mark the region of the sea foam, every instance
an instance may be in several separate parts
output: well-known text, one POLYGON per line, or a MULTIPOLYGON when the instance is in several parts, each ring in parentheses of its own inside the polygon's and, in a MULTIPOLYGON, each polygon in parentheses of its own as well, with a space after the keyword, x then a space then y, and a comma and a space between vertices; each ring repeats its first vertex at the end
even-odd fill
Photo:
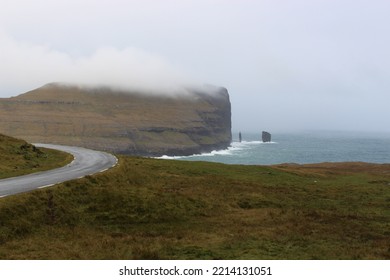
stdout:
POLYGON ((252 141, 244 141, 240 142, 232 142, 230 146, 226 149, 220 150, 214 150, 210 152, 206 153, 197 154, 186 156, 170 156, 164 155, 160 157, 156 157, 156 158, 161 159, 180 159, 189 158, 204 157, 225 156, 235 156, 237 155, 239 151, 250 149, 255 145, 272 144, 277 144, 277 142, 272 142, 252 141))

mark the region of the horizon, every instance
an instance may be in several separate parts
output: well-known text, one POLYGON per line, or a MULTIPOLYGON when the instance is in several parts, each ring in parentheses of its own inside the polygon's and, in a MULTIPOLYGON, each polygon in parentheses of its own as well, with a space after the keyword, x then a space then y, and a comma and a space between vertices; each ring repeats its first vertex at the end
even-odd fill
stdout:
POLYGON ((348 136, 352 136, 354 135, 365 138, 366 137, 370 138, 383 137, 390 137, 390 132, 386 131, 354 130, 329 130, 323 129, 319 130, 313 129, 289 130, 273 130, 275 131, 261 129, 257 130, 246 130, 248 131, 240 130, 232 130, 232 137, 234 140, 234 134, 238 140, 238 134, 241 132, 244 140, 245 134, 253 136, 257 135, 261 136, 262 131, 268 131, 272 136, 277 135, 315 135, 319 136, 325 134, 329 136, 337 136, 337 135, 341 136, 343 135, 348 136))
POLYGON ((364 131, 390 133, 390 128, 387 123, 390 116, 388 109, 390 82, 389 56, 390 40, 386 35, 389 24, 390 2, 382 0, 365 1, 335 0, 309 2, 301 0, 253 1, 190 0, 182 1, 168 0, 163 2, 108 0, 94 2, 87 0, 77 1, 73 0, 35 1, 16 0, 4 2, 0 15, 0 98, 18 95, 56 81, 126 87, 143 88, 147 90, 169 89, 178 85, 193 85, 211 84, 227 88, 232 105, 232 131, 256 131, 260 127, 270 131, 296 131, 316 129, 330 131, 364 131))

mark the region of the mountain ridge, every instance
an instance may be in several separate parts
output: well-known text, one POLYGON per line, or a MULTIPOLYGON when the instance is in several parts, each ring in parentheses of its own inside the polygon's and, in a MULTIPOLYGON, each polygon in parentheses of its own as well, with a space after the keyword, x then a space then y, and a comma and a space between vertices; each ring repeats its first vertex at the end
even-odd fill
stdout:
POLYGON ((223 149, 229 146, 231 141, 231 107, 228 91, 224 88, 213 87, 194 89, 186 89, 187 94, 177 95, 168 95, 146 94, 141 92, 120 90, 101 87, 93 87, 89 88, 52 83, 15 97, 0 99, 0 132, 32 142, 39 142, 80 146, 119 153, 146 156, 175 155, 186 155, 211 151, 217 149, 223 149))

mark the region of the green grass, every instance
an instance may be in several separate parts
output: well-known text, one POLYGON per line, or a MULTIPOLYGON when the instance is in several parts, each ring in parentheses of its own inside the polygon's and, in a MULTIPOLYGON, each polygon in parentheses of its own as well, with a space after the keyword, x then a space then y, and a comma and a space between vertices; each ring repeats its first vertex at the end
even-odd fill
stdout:
POLYGON ((390 165, 350 164, 307 166, 245 166, 198 162, 173 161, 130 157, 120 157, 119 165, 105 173, 67 182, 55 187, 0 199, 0 259, 390 259, 390 165))
POLYGON ((38 148, 22 140, 17 139, 0 134, 0 179, 10 177, 51 169, 63 166, 70 162, 73 158, 72 156, 66 153, 42 148, 38 148))

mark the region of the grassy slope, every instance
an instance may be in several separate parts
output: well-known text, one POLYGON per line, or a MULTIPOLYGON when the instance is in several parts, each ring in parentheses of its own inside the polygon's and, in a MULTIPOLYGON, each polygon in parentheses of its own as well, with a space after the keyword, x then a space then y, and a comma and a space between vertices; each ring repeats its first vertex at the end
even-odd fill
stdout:
POLYGON ((200 162, 188 162, 121 157, 119 166, 104 173, 68 182, 54 188, 41 190, 0 200, 0 259, 17 259, 390 259, 390 165, 351 164, 265 167, 257 166, 239 166, 200 162))
POLYGON ((10 177, 17 176, 33 172, 41 171, 56 168, 64 165, 72 160, 72 156, 62 152, 49 150, 49 149, 38 148, 22 140, 17 139, 0 134, 0 179, 10 177))
POLYGON ((150 95, 133 92, 124 93, 102 88, 88 90, 70 86, 62 86, 51 84, 12 98, 0 98, 0 131, 33 142, 44 142, 87 147, 95 149, 121 152, 125 151, 132 154, 145 154, 150 152, 158 154, 163 154, 172 149, 184 150, 194 148, 199 149, 199 145, 229 143, 231 138, 230 131, 230 104, 228 97, 221 99, 219 105, 204 98, 197 98, 186 96, 179 98, 168 96, 150 95), (223 110, 227 112, 226 116, 219 111, 223 110))

